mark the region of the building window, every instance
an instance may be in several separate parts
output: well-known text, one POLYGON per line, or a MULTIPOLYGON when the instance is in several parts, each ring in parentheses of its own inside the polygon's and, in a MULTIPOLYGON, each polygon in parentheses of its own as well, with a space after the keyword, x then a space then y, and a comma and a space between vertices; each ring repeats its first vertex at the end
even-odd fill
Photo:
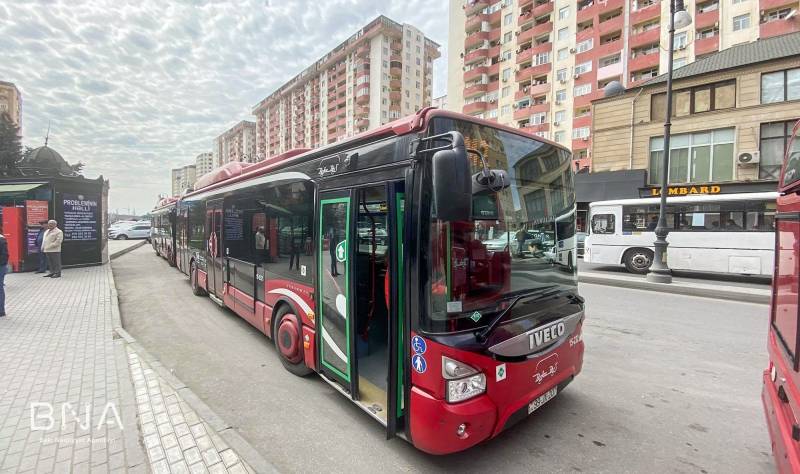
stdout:
POLYGON ((513 51, 509 50, 501 53, 500 59, 501 61, 510 60, 511 58, 512 52, 513 51))
MULTIPOLYGON (((673 92, 673 108, 672 117, 678 117, 698 113, 735 107, 736 85, 734 80, 680 90, 673 92)), ((651 120, 659 121, 664 119, 666 112, 666 93, 651 95, 651 120)))
POLYGON ((501 93, 501 97, 503 97, 504 98, 509 96, 510 94, 510 86, 506 86, 502 88, 501 93))
POLYGON ((562 68, 557 71, 556 75, 556 79, 563 82, 567 80, 568 71, 567 68, 562 68))
POLYGON ((576 65, 574 69, 574 73, 577 74, 581 74, 592 71, 592 60, 576 65))
POLYGON ((784 19, 790 14, 791 10, 790 8, 782 8, 784 9, 775 10, 768 12, 761 17, 761 23, 766 23, 770 22, 784 19))
POLYGON ((569 56, 568 48, 563 48, 558 50, 557 55, 557 59, 560 60, 566 60, 569 56))
POLYGON ((489 111, 488 110, 487 117, 490 118, 497 118, 498 112, 498 111, 496 108, 489 111))
POLYGON ((565 118, 565 111, 563 110, 559 110, 561 111, 556 111, 554 117, 554 122, 558 122, 559 123, 564 122, 565 118))
POLYGON ((566 100, 566 91, 567 90, 563 89, 562 90, 558 90, 556 93, 556 102, 565 102, 566 100))
POLYGON ((416 63, 419 67, 421 64, 421 60, 420 58, 416 58, 416 63))
POLYGON ((594 39, 590 38, 576 44, 576 52, 578 53, 582 53, 591 50, 593 47, 593 40, 594 39))
POLYGON ((750 14, 739 15, 733 18, 733 31, 738 31, 750 28, 750 14))
POLYGON ((564 7, 559 9, 559 19, 563 20, 569 17, 569 7, 564 7))
POLYGON ((569 36, 569 30, 568 26, 563 28, 559 29, 557 35, 557 40, 559 41, 566 40, 569 36))
POLYGON ((585 83, 587 84, 583 84, 575 86, 573 91, 574 97, 577 97, 585 95, 591 93, 591 83, 585 83))
POLYGON ((720 31, 716 28, 705 28, 707 29, 698 30, 696 34, 697 35, 697 39, 701 39, 710 38, 716 36, 719 32, 720 31))
POLYGON ((685 57, 681 57, 683 58, 674 58, 673 61, 673 69, 677 69, 684 66, 687 62, 687 58, 685 57))
POLYGON ((506 116, 510 115, 511 111, 511 106, 509 105, 503 105, 501 109, 501 115, 506 116))
MULTIPOLYGON (((670 165, 668 179, 669 183, 696 183, 729 181, 733 179, 734 157, 734 128, 728 128, 704 132, 674 135, 671 137, 670 150, 670 165)), ((650 141, 650 158, 648 178, 651 184, 660 184, 663 155, 663 137, 653 137, 650 141)))
MULTIPOLYGON (((767 123, 761 124, 760 135, 760 148, 759 179, 768 180, 777 180, 779 176, 795 120, 790 121, 767 123)), ((794 151, 800 151, 800 141, 796 141, 793 145, 794 151)))
POLYGON ((732 4, 740 4, 745 2, 748 0, 732 0, 732 4))
POLYGON ((531 115, 530 119, 530 123, 536 125, 542 124, 546 122, 546 113, 542 112, 531 115))
POLYGON ((688 38, 687 32, 681 32, 674 35, 673 45, 675 49, 684 49, 687 45, 687 36, 688 38))
POLYGON ((544 52, 542 53, 537 54, 535 62, 535 65, 540 65, 550 63, 549 52, 544 52))
POLYGON ((605 57, 600 59, 599 62, 599 67, 603 67, 619 63, 621 59, 620 55, 619 53, 614 55, 605 57))
POLYGON ((589 127, 577 127, 579 128, 574 128, 572 132, 572 138, 575 139, 580 139, 587 138, 590 136, 590 132, 589 127))
POLYGON ((509 13, 504 16, 504 25, 508 25, 512 24, 513 20, 513 14, 511 13, 509 13))
POLYGON ((564 140, 565 136, 565 132, 563 131, 556 131, 554 134, 554 141, 560 143, 562 143, 564 140))
POLYGON ((800 68, 792 69, 762 74, 761 79, 761 103, 773 103, 800 99, 800 68))
POLYGON ((502 71, 502 80, 507 82, 509 79, 511 75, 511 68, 507 68, 502 71))

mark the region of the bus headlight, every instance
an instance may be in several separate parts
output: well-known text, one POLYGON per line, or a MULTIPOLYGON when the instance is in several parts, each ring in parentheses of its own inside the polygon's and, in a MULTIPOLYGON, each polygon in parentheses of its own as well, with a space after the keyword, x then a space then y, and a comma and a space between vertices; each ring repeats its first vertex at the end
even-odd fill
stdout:
POLYGON ((486 376, 473 367, 449 358, 442 356, 442 374, 446 381, 446 398, 448 403, 455 403, 467 400, 486 392, 486 376))

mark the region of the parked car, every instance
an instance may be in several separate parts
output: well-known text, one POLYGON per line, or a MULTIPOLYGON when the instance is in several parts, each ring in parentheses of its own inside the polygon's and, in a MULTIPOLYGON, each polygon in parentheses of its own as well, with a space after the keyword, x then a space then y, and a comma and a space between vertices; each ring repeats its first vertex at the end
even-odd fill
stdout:
POLYGON ((151 227, 150 223, 135 223, 126 227, 110 228, 108 236, 111 239, 119 240, 134 239, 149 239, 150 235, 151 227))

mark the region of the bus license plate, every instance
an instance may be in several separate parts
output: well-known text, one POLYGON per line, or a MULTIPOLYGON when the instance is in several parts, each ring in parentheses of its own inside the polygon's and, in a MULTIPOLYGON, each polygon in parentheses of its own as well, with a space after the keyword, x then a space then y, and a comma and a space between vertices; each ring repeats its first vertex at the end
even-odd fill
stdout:
POLYGON ((530 414, 555 397, 557 392, 557 388, 552 388, 537 398, 528 405, 528 414, 530 414))

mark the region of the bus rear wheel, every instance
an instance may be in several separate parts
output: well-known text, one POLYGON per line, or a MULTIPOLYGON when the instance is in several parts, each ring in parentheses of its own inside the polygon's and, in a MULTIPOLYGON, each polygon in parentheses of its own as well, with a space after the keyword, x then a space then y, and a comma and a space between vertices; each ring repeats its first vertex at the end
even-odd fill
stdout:
POLYGON ((282 305, 278 310, 274 318, 273 336, 273 340, 281 362, 285 369, 295 375, 303 377, 312 373, 312 370, 305 365, 304 360, 304 351, 301 326, 299 319, 290 309, 287 305, 282 305))
POLYGON ((654 254, 651 250, 643 248, 635 248, 627 251, 623 259, 626 268, 628 272, 636 274, 646 274, 652 264, 654 258, 654 254))

